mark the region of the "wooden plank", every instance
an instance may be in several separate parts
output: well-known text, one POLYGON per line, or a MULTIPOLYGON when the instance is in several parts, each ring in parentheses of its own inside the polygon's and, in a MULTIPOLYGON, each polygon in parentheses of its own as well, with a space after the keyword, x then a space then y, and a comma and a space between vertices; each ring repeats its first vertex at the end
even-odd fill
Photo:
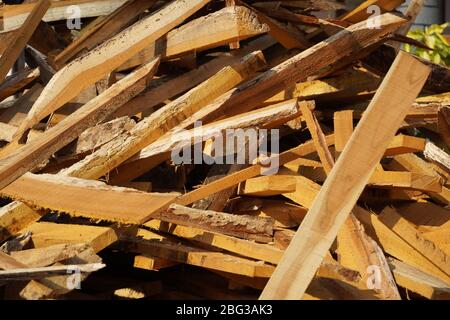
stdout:
POLYGON ((220 109, 203 120, 208 121, 222 117, 226 117, 230 116, 253 109, 259 104, 283 90, 288 86, 298 82, 306 80, 308 77, 320 74, 325 67, 328 70, 332 69, 334 65, 342 63, 342 57, 355 55, 365 48, 369 47, 375 43, 379 43, 380 39, 395 31, 398 27, 404 24, 405 20, 391 14, 385 14, 380 17, 381 25, 379 29, 368 28, 367 24, 364 22, 354 25, 344 30, 332 37, 319 43, 314 46, 287 60, 255 78, 252 82, 245 84, 235 89, 228 94, 228 98, 221 102, 220 109))
POLYGON ((174 204, 152 217, 167 222, 192 227, 245 239, 252 239, 261 242, 272 242, 274 220, 271 218, 266 218, 217 212, 209 210, 198 210, 174 204))
POLYGON ((84 50, 91 50, 97 45, 109 38, 126 26, 138 15, 155 4, 156 0, 133 0, 126 2, 111 13, 101 19, 101 23, 99 23, 95 20, 92 27, 87 26, 88 31, 84 32, 61 52, 57 56, 52 59, 51 63, 57 70, 84 50))
POLYGON ((105 267, 106 265, 99 263, 95 264, 86 264, 72 265, 52 266, 48 267, 28 268, 19 268, 11 270, 0 271, 0 281, 10 281, 27 280, 40 279, 58 275, 65 275, 69 273, 73 270, 76 270, 81 273, 89 273, 97 271, 105 267))
POLYGON ((0 85, 0 101, 1 101, 14 94, 32 85, 35 80, 39 78, 40 74, 39 69, 26 69, 22 71, 13 74, 5 79, 0 85))
POLYGON ((211 0, 193 0, 188 2, 178 0, 171 3, 152 15, 140 21, 113 37, 85 55, 77 59, 56 73, 30 111, 26 119, 22 124, 18 132, 19 137, 28 129, 69 101, 84 89, 101 79, 122 64, 127 59, 151 44, 185 19, 207 4, 211 0))
POLYGON ((382 157, 390 141, 394 136, 412 103, 420 92, 430 72, 429 68, 422 64, 413 57, 400 53, 355 131, 333 170, 315 200, 310 210, 301 225, 297 234, 262 294, 261 299, 287 298, 296 299, 302 296, 321 262, 326 252, 332 244, 339 230, 361 194, 370 176, 382 157), (392 94, 392 88, 397 88, 396 95, 392 94), (382 129, 378 126, 380 122, 384 124, 382 129))
POLYGON ((367 9, 371 6, 376 6, 380 8, 382 12, 391 11, 400 6, 406 0, 366 0, 357 7, 344 15, 339 19, 354 23, 356 23, 365 20, 370 17, 373 12, 371 12, 367 9))
POLYGON ((295 192, 297 183, 296 179, 288 176, 283 176, 277 175, 275 176, 264 176, 253 178, 246 180, 244 184, 240 186, 238 193, 239 195, 243 195, 264 197, 277 195, 287 193, 295 192))
POLYGON ((134 267, 135 268, 147 270, 159 270, 174 266, 179 264, 180 263, 176 262, 162 258, 154 257, 149 255, 143 254, 135 256, 133 265, 134 267))
POLYGON ((82 225, 60 224, 45 222, 36 222, 24 229, 24 233, 28 231, 32 233, 32 243, 35 248, 43 248, 59 244, 75 244, 84 243, 89 245, 96 253, 107 247, 118 240, 118 238, 115 231, 109 227, 105 227, 82 225))
POLYGON ((377 171, 372 174, 369 180, 368 184, 371 186, 385 188, 398 188, 416 190, 427 192, 433 192, 440 193, 442 190, 442 180, 434 175, 431 176, 418 173, 405 172, 391 171, 377 171))
POLYGON ((77 138, 82 132, 91 126, 100 122, 122 105, 144 90, 156 72, 159 64, 159 59, 156 59, 137 70, 113 85, 107 90, 89 102, 69 116, 56 126, 48 130, 36 140, 28 143, 24 146, 16 151, 11 153, 8 157, 0 160, 0 188, 5 186, 26 172, 33 169, 38 165, 50 157, 54 153, 77 138))
MULTIPOLYGON (((108 0, 110 1, 98 0, 93 1, 89 0, 65 0, 59 1, 52 0, 50 8, 42 19, 47 22, 71 19, 74 11, 68 10, 69 6, 77 5, 80 9, 81 18, 96 17, 96 16, 108 14, 126 2, 128 0, 108 0)), ((27 4, 15 5, 7 5, 0 8, 0 32, 5 32, 17 29, 22 26, 25 21, 34 7, 35 3, 25 3, 27 4)))
POLYGON ((259 262, 219 252, 213 252, 193 246, 176 243, 147 230, 139 229, 137 235, 140 239, 135 237, 129 238, 124 237, 123 239, 128 245, 128 249, 139 254, 147 254, 158 257, 205 268, 228 272, 230 273, 244 275, 250 277, 259 277, 268 278, 275 268, 273 266, 259 262))
POLYGON ((120 66, 118 70, 125 70, 141 64, 159 54, 163 60, 172 59, 191 52, 199 52, 226 44, 232 41, 239 39, 244 40, 265 33, 270 30, 267 25, 260 22, 254 12, 242 6, 236 6, 234 7, 228 7, 191 21, 178 28, 173 30, 150 46, 133 57, 120 66))
POLYGON ((334 112, 334 122, 335 138, 335 142, 336 158, 341 154, 344 148, 351 136, 353 132, 354 125, 353 124, 353 110, 348 110, 344 111, 334 112))
POLYGON ((326 173, 329 174, 331 170, 334 165, 334 160, 331 155, 327 145, 325 141, 325 137, 323 133, 319 123, 317 119, 310 109, 305 104, 301 103, 300 105, 300 109, 302 113, 302 117, 305 119, 306 123, 315 145, 319 158, 326 173))
POLYGON ((403 287, 413 292, 417 293, 426 298, 434 300, 446 300, 450 299, 450 286, 440 279, 432 275, 426 273, 410 265, 395 259, 389 259, 389 264, 393 272, 395 279, 399 286, 403 287))
POLYGON ((109 186, 102 182, 47 174, 38 175, 27 173, 14 182, 1 190, 1 194, 26 203, 32 207, 64 212, 74 216, 79 216, 94 219, 125 223, 126 224, 139 224, 148 220, 153 213, 163 209, 177 198, 177 193, 166 194, 146 193, 133 189, 109 186), (39 184, 39 190, 35 186, 39 184))
POLYGON ((24 23, 14 36, 14 45, 8 46, 3 53, 0 58, 0 82, 3 81, 23 50, 30 39, 34 31, 40 22, 45 13, 50 6, 50 0, 40 0, 36 4, 24 23))
POLYGON ((450 276, 450 258, 439 248, 432 242, 420 235, 419 231, 417 231, 411 223, 397 213, 395 209, 391 207, 386 207, 379 216, 379 220, 391 229, 409 244, 422 254, 441 270, 449 276, 450 276))

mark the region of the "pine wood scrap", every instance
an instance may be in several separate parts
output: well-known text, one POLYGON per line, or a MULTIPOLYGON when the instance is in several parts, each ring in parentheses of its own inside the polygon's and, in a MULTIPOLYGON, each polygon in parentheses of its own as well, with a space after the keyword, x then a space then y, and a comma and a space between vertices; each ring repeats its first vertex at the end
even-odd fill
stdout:
POLYGON ((296 188, 296 181, 293 177, 276 175, 274 176, 263 176, 246 180, 244 184, 241 184, 237 195, 257 196, 261 197, 268 196, 272 196, 286 193, 295 192, 296 188))
POLYGON ((139 224, 148 220, 152 214, 164 208, 171 203, 178 197, 178 193, 166 194, 147 193, 132 189, 109 186, 102 182, 47 174, 38 175, 27 173, 14 182, 1 190, 1 194, 23 202, 33 207, 68 213, 73 216, 80 216, 94 219, 133 224, 139 224), (40 185, 39 190, 34 187, 40 185), (122 206, 127 203, 126 207, 122 206))
POLYGON ((79 265, 72 265, 52 266, 48 267, 26 268, 10 270, 4 271, 0 270, 0 280, 3 281, 31 280, 39 279, 59 275, 63 275, 67 274, 72 270, 76 270, 81 273, 89 273, 97 271, 105 267, 105 264, 83 264, 79 265))
POLYGON ((51 64, 57 69, 58 69, 83 51, 92 49, 97 45, 109 38, 133 21, 133 19, 141 13, 155 4, 156 0, 137 1, 128 1, 106 16, 102 17, 101 22, 93 21, 93 27, 85 27, 89 29, 85 32, 51 60, 51 64))
POLYGON ((133 265, 135 268, 147 270, 151 270, 156 271, 174 266, 179 264, 180 263, 176 262, 166 259, 144 254, 140 254, 135 256, 133 265))
POLYGON ((159 55, 164 59, 170 59, 189 52, 198 52, 223 45, 238 39, 244 39, 256 36, 265 33, 269 30, 268 26, 260 22, 254 13, 250 10, 242 6, 231 6, 191 21, 177 29, 172 30, 163 38, 157 41, 151 46, 140 52, 120 66, 119 70, 124 70, 139 65, 155 56, 159 55))
POLYGON ((27 171, 32 169, 46 159, 55 152, 78 137, 82 132, 93 124, 97 123, 103 119, 109 114, 143 90, 156 72, 160 59, 156 59, 131 74, 115 84, 102 94, 91 100, 76 112, 72 114, 57 126, 47 131, 38 139, 13 152, 6 158, 0 160, 0 172, 3 187, 27 171))
POLYGON ((116 233, 112 228, 95 226, 83 225, 57 224, 48 222, 37 222, 30 225, 22 231, 32 233, 32 241, 34 248, 42 248, 60 244, 76 244, 83 243, 87 244, 92 248, 94 252, 98 252, 115 242, 118 238, 116 233))
POLYGON ((7 47, 2 54, 0 58, 0 83, 4 80, 10 70, 11 69, 34 32, 45 13, 50 6, 50 0, 41 0, 33 6, 33 9, 21 27, 14 35, 14 44, 7 47))
POLYGON ((140 254, 149 254, 153 256, 201 267, 254 277, 269 277, 274 267, 263 263, 218 252, 212 252, 192 246, 176 243, 147 230, 140 229, 136 237, 123 239, 127 244, 127 249, 140 254))
MULTIPOLYGON (((95 1, 87 0, 65 0, 61 1, 52 1, 49 9, 42 19, 47 22, 70 19, 73 13, 68 8, 74 5, 79 6, 81 14, 80 18, 91 17, 108 14, 126 2, 126 0, 112 0, 107 2, 100 0, 95 1)), ((25 3, 27 4, 15 5, 11 5, 3 6, 0 10, 0 32, 7 32, 21 27, 32 11, 35 6, 33 3, 25 3)))
POLYGON ((368 10, 369 7, 374 5, 380 8, 382 12, 386 12, 391 11, 399 6, 406 1, 404 0, 393 0, 395 1, 387 0, 367 0, 354 9, 339 18, 352 23, 356 23, 367 19, 373 13, 368 10))
POLYGON ((151 87, 142 94, 132 100, 117 111, 114 115, 116 117, 125 115, 132 116, 142 111, 146 116, 153 111, 154 107, 180 94, 189 90, 203 82, 228 65, 233 65, 241 60, 245 56, 255 51, 259 50, 263 51, 275 44, 275 40, 267 35, 263 35, 238 50, 234 51, 230 54, 222 55, 207 62, 199 66, 198 68, 182 74, 173 79, 170 79, 154 87, 151 87))
POLYGON ((450 155, 449 155, 444 151, 431 142, 429 140, 426 144, 424 151, 424 155, 426 159, 436 164, 448 172, 450 171, 450 155))
MULTIPOLYGON (((324 248, 330 247, 340 227, 360 195, 371 173, 381 158, 390 140, 398 129, 408 109, 421 90, 429 74, 429 68, 423 65, 415 59, 403 54, 399 54, 388 75, 384 80, 367 111, 365 118, 361 121, 334 169, 331 176, 325 183, 308 214, 300 227, 301 231, 286 252, 284 261, 279 264, 273 276, 270 280, 262 295, 264 299, 282 297, 295 299, 303 294, 323 256, 325 252, 324 248), (369 148, 365 160, 359 160, 362 171, 353 177, 361 180, 358 186, 359 191, 352 196, 347 189, 341 187, 328 189, 326 187, 335 183, 348 183, 347 171, 345 157, 362 156, 360 148, 369 148), (411 79, 407 89, 402 89, 402 94, 398 95, 395 104, 397 108, 401 104, 405 110, 401 116, 397 113, 386 118, 387 113, 386 106, 392 103, 394 99, 392 95, 387 99, 387 90, 391 90, 393 86, 401 88, 404 84, 404 77, 411 79), (320 217, 324 210, 323 206, 326 202, 326 208, 330 208, 328 202, 331 198, 325 196, 330 192, 340 194, 335 199, 336 207, 342 207, 342 211, 334 210, 335 218, 339 218, 339 222, 322 224, 320 217), (385 136, 381 135, 373 125, 381 116, 385 125, 385 136), (315 237, 313 230, 322 230, 321 234, 332 232, 329 239, 322 237, 315 237), (369 136, 378 142, 369 146, 366 140, 369 136), (298 253, 303 244, 309 254, 298 253), (351 203, 342 203, 343 199, 348 199, 352 197, 351 203), (375 149, 383 147, 374 158, 375 149), (411 69, 412 65, 417 66, 412 74, 411 69), (293 282, 285 281, 288 279, 299 279, 293 282), (297 268, 292 268, 291 263, 296 263, 297 268), (298 273, 303 276, 297 278, 298 273), (365 136, 366 129, 369 134, 365 136), (304 231, 312 228, 310 232, 304 231), (313 256, 311 252, 317 252, 313 256), (342 165, 343 171, 339 170, 342 165), (317 229, 313 228, 317 224, 317 229), (321 244, 325 244, 322 248, 321 244)), ((351 165, 352 174, 355 174, 355 166, 351 165)), ((353 181, 351 190, 355 190, 355 185, 353 181)), ((330 215, 326 214, 328 220, 330 215)))
POLYGON ((176 1, 169 4, 162 9, 137 23, 113 37, 85 55, 75 60, 57 73, 48 84, 30 111, 26 119, 19 128, 18 137, 35 124, 70 100, 85 88, 94 83, 115 69, 127 59, 163 35, 205 5, 211 0, 194 0, 189 2, 183 1, 176 1), (101 62, 97 57, 102 56, 101 62))
POLYGON ((274 221, 270 218, 265 218, 242 215, 236 215, 211 211, 211 210, 206 211, 184 207, 179 205, 173 204, 166 209, 153 216, 153 217, 166 222, 203 229, 207 231, 211 231, 246 239, 252 239, 261 242, 270 242, 272 238, 274 221))
POLYGON ((13 102, 13 104, 9 107, 0 111, 0 121, 14 126, 18 127, 25 118, 33 103, 36 101, 43 89, 42 85, 36 83, 20 97, 13 102))
POLYGON ((0 101, 2 101, 8 97, 32 85, 35 80, 39 77, 40 73, 39 69, 25 69, 25 70, 15 73, 10 76, 6 77, 6 78, 0 85, 0 101))
POLYGON ((389 264, 393 272, 396 282, 401 286, 426 298, 434 300, 448 300, 450 297, 450 286, 440 279, 398 260, 391 258, 389 260, 389 264))

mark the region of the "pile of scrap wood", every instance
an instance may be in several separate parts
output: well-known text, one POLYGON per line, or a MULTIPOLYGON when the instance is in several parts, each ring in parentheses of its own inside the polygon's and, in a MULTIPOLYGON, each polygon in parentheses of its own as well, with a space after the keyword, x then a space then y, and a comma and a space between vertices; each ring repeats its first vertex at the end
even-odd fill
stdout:
POLYGON ((403 43, 427 47, 405 36, 425 1, 412 1, 404 15, 395 10, 405 1, 371 0, 349 9, 343 1, 323 0, 282 1, 250 0, 31 0, 15 5, 0 4, 0 299, 450 299, 450 71, 445 67, 422 60, 400 50, 403 43), (369 8, 377 4, 383 14, 374 17, 369 8), (249 152, 257 144, 258 153, 249 152))

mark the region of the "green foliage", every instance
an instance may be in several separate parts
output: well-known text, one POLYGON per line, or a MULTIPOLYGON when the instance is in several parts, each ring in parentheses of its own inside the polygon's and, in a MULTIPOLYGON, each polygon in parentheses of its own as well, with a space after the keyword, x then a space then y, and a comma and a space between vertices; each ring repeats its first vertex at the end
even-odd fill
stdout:
POLYGON ((439 64, 450 67, 450 45, 444 37, 443 33, 446 28, 450 26, 450 23, 445 23, 441 25, 432 25, 425 28, 425 30, 418 29, 410 31, 408 34, 409 37, 425 44, 430 48, 434 50, 428 50, 420 48, 407 44, 405 44, 405 51, 410 52, 423 58, 433 62, 439 64))

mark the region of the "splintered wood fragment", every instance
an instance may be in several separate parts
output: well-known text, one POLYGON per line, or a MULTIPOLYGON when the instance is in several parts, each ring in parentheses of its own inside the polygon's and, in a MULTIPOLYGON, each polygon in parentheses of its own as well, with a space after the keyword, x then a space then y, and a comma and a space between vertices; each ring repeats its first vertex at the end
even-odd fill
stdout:
POLYGON ((269 31, 269 27, 259 21, 255 13, 245 7, 239 6, 232 6, 212 13, 189 22, 177 29, 172 30, 164 37, 155 42, 153 45, 140 52, 125 63, 120 66, 119 70, 127 69, 143 63, 156 55, 160 55, 164 59, 170 59, 191 52, 199 52, 211 48, 217 47, 239 39, 243 40, 269 31))
MULTIPOLYGON (((81 16, 79 18, 95 17, 108 14, 126 2, 126 0, 112 0, 108 1, 98 0, 68 0, 64 1, 51 1, 51 7, 44 16, 43 20, 47 22, 63 20, 69 19, 73 19, 73 11, 71 6, 75 5, 79 8, 81 16)), ((17 5, 7 5, 0 8, 0 32, 5 32, 16 29, 23 25, 23 24, 36 4, 28 2, 28 3, 17 5)))
POLYGON ((319 123, 317 119, 310 109, 304 103, 300 103, 300 108, 302 115, 306 122, 310 133, 312 137, 318 154, 324 169, 328 175, 334 165, 334 159, 333 159, 326 143, 325 138, 319 123))
POLYGON ((122 64, 127 59, 151 44, 185 19, 207 4, 211 0, 200 0, 184 1, 178 0, 169 4, 162 9, 138 22, 100 45, 85 55, 76 59, 59 71, 48 84, 30 111, 27 117, 17 132, 19 137, 27 130, 76 96, 84 89, 101 79, 122 64))
POLYGON ((145 92, 126 104, 116 112, 115 117, 125 115, 132 116, 140 112, 145 112, 145 115, 153 111, 152 109, 159 104, 164 102, 178 95, 191 89, 212 76, 228 65, 233 65, 239 62, 246 55, 258 50, 264 50, 276 43, 274 39, 266 35, 252 41, 248 44, 228 55, 223 55, 201 65, 197 68, 160 84, 158 86, 150 88, 145 92))
POLYGON ((339 259, 339 263, 348 268, 358 271, 362 275, 361 286, 365 289, 367 289, 368 284, 374 272, 379 272, 380 277, 378 282, 379 286, 372 286, 381 299, 400 300, 401 298, 383 252, 376 242, 367 235, 362 225, 352 213, 339 231, 337 238, 337 251, 339 259), (377 270, 372 270, 377 267, 377 270))
POLYGON ((373 8, 377 8, 383 12, 392 11, 406 1, 404 0, 366 0, 357 7, 351 11, 342 16, 340 19, 353 23, 356 23, 368 19, 374 12, 370 10, 372 6, 377 6, 373 8))
POLYGON ((386 253, 425 272, 433 275, 439 278, 450 286, 450 277, 433 263, 425 256, 382 222, 380 220, 378 216, 360 207, 355 207, 354 212, 355 216, 364 224, 367 233, 375 240, 376 240, 386 253))
POLYGON ((26 203, 32 207, 64 212, 74 216, 80 216, 94 219, 133 224, 139 224, 148 220, 153 213, 163 209, 177 198, 178 193, 166 194, 155 194, 143 192, 133 189, 109 186, 102 182, 48 174, 36 175, 31 173, 27 173, 14 182, 1 190, 1 194, 26 203), (36 185, 41 186, 37 190, 36 185), (49 194, 54 195, 49 198, 49 194))
POLYGON ((406 172, 390 171, 375 171, 370 178, 368 184, 371 186, 385 188, 393 187, 394 188, 400 188, 430 192, 440 193, 442 190, 442 179, 433 175, 427 175, 419 173, 406 172))
POLYGON ((380 221, 386 225, 428 259, 435 265, 449 276, 450 276, 450 258, 438 247, 432 242, 423 237, 414 227, 411 223, 397 213, 395 209, 387 206, 379 216, 380 221))
POLYGON ((250 82, 242 85, 229 93, 229 98, 222 102, 219 111, 209 116, 214 118, 230 116, 253 109, 254 107, 283 90, 288 86, 307 79, 310 76, 320 74, 325 68, 328 70, 332 69, 336 64, 341 63, 341 58, 347 56, 351 56, 358 53, 365 48, 369 47, 396 30, 400 26, 404 24, 406 20, 394 15, 388 13, 377 17, 380 22, 380 29, 369 28, 367 22, 362 22, 352 26, 327 39, 274 67, 257 77, 250 82))
POLYGON ((130 132, 115 139, 81 161, 60 173, 88 179, 97 179, 104 175, 119 165, 162 136, 167 132, 180 124, 180 122, 188 118, 205 106, 208 102, 222 94, 251 75, 266 64, 262 52, 258 51, 244 57, 240 62, 234 65, 225 67, 219 72, 198 86, 192 89, 174 101, 156 111, 135 126, 130 132))
POLYGON ((0 188, 5 186, 26 172, 33 169, 38 165, 50 157, 54 153, 78 137, 86 129, 104 119, 119 107, 144 90, 156 71, 159 64, 159 59, 156 59, 127 76, 93 99, 66 118, 57 125, 48 130, 37 139, 28 143, 0 161, 0 188))
POLYGON ((356 203, 371 175, 402 122, 411 105, 417 97, 429 75, 430 69, 414 58, 406 54, 400 53, 373 99, 366 112, 314 202, 283 258, 262 294, 260 299, 299 299, 304 293, 325 254, 332 244, 341 226, 356 203), (394 95, 391 88, 396 88, 394 95), (383 123, 383 127, 379 127, 379 123, 383 123))
POLYGON ((450 171, 450 155, 449 155, 444 151, 431 142, 427 141, 424 152, 424 155, 426 159, 434 163, 435 163, 447 171, 450 171))
POLYGON ((153 217, 163 221, 170 222, 175 224, 193 227, 224 234, 234 236, 239 238, 256 240, 262 242, 268 242, 272 241, 274 220, 270 218, 265 218, 242 215, 236 215, 208 210, 202 210, 194 209, 173 204, 166 210, 162 211, 158 214, 153 215, 153 217))
POLYGON ((8 46, 2 54, 0 58, 0 82, 3 81, 23 50, 30 39, 34 31, 50 6, 50 0, 39 0, 34 6, 32 11, 20 29, 16 31, 16 33, 14 36, 14 45, 8 46))
POLYGON ((105 267, 106 265, 99 263, 95 264, 66 265, 45 267, 29 268, 25 268, 9 270, 0 271, 0 281, 8 281, 29 280, 45 278, 58 275, 66 275, 71 272, 76 271, 82 273, 91 273, 99 270, 105 267))
MULTIPOLYGON (((240 45, 239 41, 234 41, 236 42, 230 42, 230 44, 229 45, 231 50, 235 49, 239 49, 240 45)), ((225 4, 227 7, 234 6, 236 5, 235 0, 225 0, 225 4)))
MULTIPOLYGON (((250 76, 257 70, 265 65, 265 61, 261 52, 256 52, 246 56, 234 65, 226 67, 203 83, 182 96, 143 121, 130 132, 116 138, 80 162, 61 172, 60 174, 79 178, 98 179, 154 141, 174 127, 178 125, 180 118, 188 117, 203 106, 208 101, 228 90, 250 76)), ((41 215, 20 202, 15 202, 15 206, 4 215, 5 219, 0 215, 1 236, 6 237, 33 222, 37 221, 41 215)))
POLYGON ((38 248, 12 252, 10 254, 13 258, 26 265, 30 267, 43 267, 51 265, 60 261, 69 259, 74 257, 90 247, 86 244, 59 244, 43 248, 38 248))
MULTIPOLYGON (((420 13, 425 3, 425 0, 411 0, 404 14, 409 20, 408 24, 405 25, 400 28, 399 29, 396 34, 403 35, 407 35, 409 30, 416 20, 416 19, 420 13)), ((398 50, 400 50, 401 45, 402 44, 398 42, 393 46, 398 50)))
POLYGON ((5 81, 0 83, 0 101, 1 101, 14 94, 24 89, 29 86, 31 86, 34 81, 39 78, 40 74, 40 70, 37 68, 33 69, 26 69, 22 71, 15 73, 10 76, 6 77, 5 81))
POLYGON ((157 257, 201 267, 216 270, 252 277, 268 278, 275 268, 270 265, 266 264, 261 261, 256 261, 218 252, 209 251, 190 245, 181 244, 160 236, 148 230, 139 229, 136 237, 128 238, 124 236, 123 240, 127 245, 128 249, 139 254, 147 254, 157 257))
POLYGON ((155 257, 154 257, 150 255, 143 254, 135 256, 133 265, 134 267, 135 268, 147 270, 159 270, 171 267, 179 264, 178 262, 172 261, 167 259, 155 257))
POLYGON ((398 154, 411 153, 419 152, 424 151, 426 142, 425 139, 406 135, 400 134, 393 138, 389 147, 385 152, 384 156, 393 156, 398 154))
POLYGON ((218 248, 246 257, 254 259, 268 262, 276 265, 281 258, 283 251, 275 247, 268 244, 263 244, 222 234, 203 230, 199 228, 195 228, 186 226, 173 224, 156 220, 151 220, 143 225, 154 230, 166 233, 195 242, 206 244, 218 248))
POLYGON ((347 110, 345 111, 334 112, 335 147, 337 158, 344 149, 344 148, 351 136, 353 132, 354 127, 353 120, 353 110, 347 110))
POLYGON ((238 192, 239 195, 260 196, 260 197, 277 195, 285 193, 295 192, 296 188, 296 179, 292 177, 276 175, 277 176, 263 176, 255 178, 248 179, 240 188, 238 192))
POLYGON ((450 211, 447 209, 431 202, 417 202, 396 206, 396 210, 397 210, 399 214, 413 224, 414 224, 419 231, 424 234, 436 230, 441 230, 446 229, 450 227, 450 211), (428 214, 424 214, 425 211, 428 214))
POLYGON ((84 243, 89 245, 96 252, 98 252, 117 241, 118 238, 114 230, 108 227, 103 227, 82 225, 59 224, 46 222, 36 222, 24 229, 24 232, 32 232, 32 241, 35 248, 42 248, 60 244, 75 244, 84 243))
POLYGON ((126 26, 137 16, 150 7, 157 1, 155 0, 133 0, 125 3, 107 16, 101 18, 101 22, 93 21, 96 23, 91 27, 85 27, 89 29, 85 32, 68 46, 53 59, 52 64, 58 69, 77 55, 84 50, 91 50, 97 45, 109 38, 126 26))
POLYGON ((450 299, 450 286, 440 279, 419 269, 401 261, 391 258, 388 261, 398 285, 411 291, 417 293, 426 298, 433 300, 446 300, 450 299))

